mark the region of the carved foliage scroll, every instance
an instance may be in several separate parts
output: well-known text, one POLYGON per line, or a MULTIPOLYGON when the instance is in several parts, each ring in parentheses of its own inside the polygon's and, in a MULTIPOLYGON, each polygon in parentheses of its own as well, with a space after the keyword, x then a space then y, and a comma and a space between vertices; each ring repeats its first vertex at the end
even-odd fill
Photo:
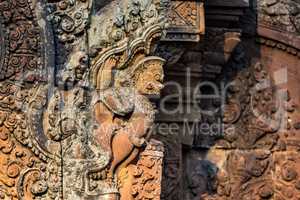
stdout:
MULTIPOLYGON (((165 23, 165 15, 168 1, 137 0, 121 1, 117 8, 119 14, 104 23, 89 19, 101 16, 102 8, 96 14, 92 12, 92 1, 75 0, 65 1, 48 1, 47 4, 18 0, 0 2, 1 71, 0 80, 0 139, 1 163, 0 178, 1 186, 0 197, 4 199, 72 199, 114 197, 119 196, 119 185, 116 171, 130 164, 135 167, 136 171, 145 170, 152 174, 148 181, 144 186, 143 176, 135 175, 135 181, 142 190, 139 196, 149 196, 148 187, 160 181, 162 151, 150 145, 146 138, 150 135, 154 117, 154 108, 146 95, 159 92, 162 86, 163 74, 162 66, 165 60, 152 55, 155 46, 154 42, 161 37, 165 23), (97 121, 98 114, 102 115, 104 105, 118 121, 112 126, 113 134, 104 139, 110 140, 113 135, 113 141, 118 144, 117 136, 128 137, 129 149, 133 148, 135 152, 127 162, 123 158, 117 159, 119 147, 111 146, 107 149, 95 134, 97 128, 105 125, 101 120, 97 121), (104 38, 88 38, 88 30, 96 27, 105 31, 104 38), (55 43, 55 52, 49 51, 56 61, 44 62, 45 48, 55 43), (130 125, 140 124, 140 120, 147 124, 145 130, 133 134, 130 130, 130 125), (50 21, 54 37, 43 33, 43 29, 50 29, 47 22, 50 21), (107 66, 119 72, 103 76, 107 66), (115 82, 117 85, 104 85, 102 77, 111 78, 108 82, 115 82), (55 65, 48 69, 44 64, 51 65, 55 65), (121 106, 113 107, 115 103, 120 103, 121 106), (141 113, 145 116, 137 120, 141 113), (114 162, 119 166, 114 170, 114 162), (103 103, 97 111, 99 102, 103 103), (128 109, 122 110, 125 104, 128 109), (90 39, 91 45, 86 41, 90 39), (102 98, 105 93, 107 98, 102 98)), ((156 194, 153 199, 159 198, 160 188, 156 187, 156 194)))
POLYGON ((295 199, 299 198, 298 180, 299 168, 297 164, 298 160, 299 141, 297 125, 299 120, 299 112, 298 77, 293 76, 298 72, 299 59, 297 43, 292 47, 290 41, 285 42, 281 39, 286 34, 293 40, 297 40, 298 36, 266 29, 263 36, 258 41, 260 46, 255 46, 259 51, 254 53, 252 47, 246 42, 241 42, 234 51, 224 74, 231 84, 228 88, 226 103, 223 110, 224 132, 224 138, 216 143, 215 149, 211 150, 212 157, 222 155, 220 160, 216 161, 218 168, 215 187, 212 193, 203 195, 202 198, 207 200, 218 199, 295 199), (248 47, 252 51, 247 51, 248 47))
POLYGON ((2 36, 1 40, 1 72, 0 79, 11 78, 11 77, 16 80, 23 79, 30 81, 40 80, 44 78, 41 73, 41 69, 43 65, 41 57, 41 38, 40 29, 38 25, 36 15, 30 1, 21 1, 18 0, 14 1, 0 1, 0 12, 1 10, 0 19, 2 36))

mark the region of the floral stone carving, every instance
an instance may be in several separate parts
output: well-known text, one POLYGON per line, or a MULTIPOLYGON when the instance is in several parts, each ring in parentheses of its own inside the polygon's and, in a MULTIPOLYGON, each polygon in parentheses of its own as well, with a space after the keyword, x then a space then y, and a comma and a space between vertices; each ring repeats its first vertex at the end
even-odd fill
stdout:
MULTIPOLYGON (((162 152, 160 147, 151 147, 159 144, 148 141, 154 124, 155 109, 150 100, 150 95, 158 95, 162 87, 164 59, 154 56, 155 43, 162 36, 165 25, 165 18, 168 1, 146 0, 120 0, 116 6, 115 1, 94 5, 94 1, 74 0, 58 0, 39 3, 28 1, 0 1, 1 72, 0 79, 0 143, 1 159, 0 178, 1 182, 0 199, 101 199, 106 198, 115 199, 124 198, 133 192, 120 190, 119 172, 129 165, 142 168, 144 164, 155 175, 146 185, 140 179, 144 176, 136 176, 133 183, 140 181, 141 193, 146 194, 152 181, 160 182, 162 152), (148 166, 147 160, 157 159, 154 165, 148 166), (113 15, 106 15, 108 10, 113 15)), ((160 188, 156 187, 155 199, 159 198, 160 188)))

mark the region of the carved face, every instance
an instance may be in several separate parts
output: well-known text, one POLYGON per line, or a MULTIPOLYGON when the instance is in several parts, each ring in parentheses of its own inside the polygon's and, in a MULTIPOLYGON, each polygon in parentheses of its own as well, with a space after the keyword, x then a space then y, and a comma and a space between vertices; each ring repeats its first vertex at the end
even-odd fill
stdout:
POLYGON ((162 85, 163 79, 163 70, 161 65, 156 63, 153 63, 146 67, 148 68, 144 70, 140 73, 136 82, 136 86, 139 93, 146 95, 159 95, 162 88, 163 88, 163 83, 162 85))

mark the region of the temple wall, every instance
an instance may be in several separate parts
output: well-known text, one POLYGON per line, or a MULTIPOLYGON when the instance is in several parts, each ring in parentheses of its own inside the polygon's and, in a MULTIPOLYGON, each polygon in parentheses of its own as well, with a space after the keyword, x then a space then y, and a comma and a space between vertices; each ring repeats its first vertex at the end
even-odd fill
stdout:
POLYGON ((275 200, 300 199, 300 86, 300 2, 295 0, 101 0, 0 0, 0 199, 79 200, 200 200, 275 200))
MULTIPOLYGON (((205 36, 200 43, 175 45, 172 47, 182 50, 179 58, 168 67, 167 80, 175 81, 186 90, 193 91, 189 94, 192 101, 186 101, 176 97, 171 101, 165 101, 163 105, 172 111, 176 105, 181 105, 182 112, 166 115, 162 110, 157 119, 160 124, 171 124, 168 135, 164 129, 159 130, 163 133, 158 136, 166 145, 165 168, 163 180, 163 199, 216 199, 220 200, 259 199, 299 199, 299 177, 300 169, 298 165, 299 153, 298 137, 299 133, 299 43, 299 5, 292 1, 249 1, 247 5, 240 5, 238 1, 232 1, 230 6, 226 1, 211 1, 206 3, 206 29, 205 36), (215 96, 202 99, 193 99, 193 92, 199 84, 209 82, 202 87, 200 93, 205 94, 215 94, 211 85, 216 86, 221 93, 227 85, 231 84, 220 98, 215 96), (204 113, 200 110, 210 110, 213 114, 204 113), (187 71, 191 72, 191 76, 186 76, 187 71), (192 84, 186 86, 190 79, 192 84)), ((180 93, 173 86, 167 86, 163 91, 167 92, 180 93)))

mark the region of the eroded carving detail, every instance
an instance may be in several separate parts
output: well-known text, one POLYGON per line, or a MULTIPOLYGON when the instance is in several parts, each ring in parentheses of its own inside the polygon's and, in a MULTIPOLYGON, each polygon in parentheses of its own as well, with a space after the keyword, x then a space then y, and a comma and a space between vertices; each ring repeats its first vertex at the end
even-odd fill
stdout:
POLYGON ((0 2, 0 22, 4 29, 2 30, 4 34, 1 43, 3 42, 1 52, 1 72, 0 79, 10 78, 16 80, 25 80, 29 81, 44 80, 45 78, 41 71, 43 67, 41 56, 40 29, 38 25, 34 9, 33 9, 30 1, 17 1, 4 1, 0 2))
POLYGON ((271 166, 272 158, 269 151, 258 150, 253 152, 239 151, 232 151, 228 156, 226 162, 226 166, 218 174, 218 179, 214 194, 210 195, 206 194, 201 197, 206 200, 229 199, 244 199, 251 198, 270 199, 274 194, 272 185, 271 176, 271 166))
POLYGON ((91 0, 65 0, 67 1, 62 0, 62 1, 53 2, 49 1, 48 8, 50 12, 49 18, 52 22, 54 30, 58 37, 61 42, 72 42, 75 40, 86 31, 86 27, 88 26, 89 22, 90 9, 92 5, 91 0))
MULTIPOLYGON (((118 198, 118 188, 117 173, 133 161, 143 149, 146 144, 146 139, 150 134, 154 119, 154 108, 146 95, 158 95, 162 86, 163 76, 162 66, 165 60, 150 55, 153 51, 153 42, 160 37, 165 24, 163 16, 166 2, 138 1, 134 0, 124 4, 122 3, 117 7, 118 15, 112 17, 113 24, 108 23, 105 35, 97 42, 91 43, 91 58, 90 67, 78 67, 83 70, 76 70, 77 66, 83 66, 75 60, 80 59, 77 53, 71 54, 71 62, 74 56, 75 61, 70 63, 64 71, 62 80, 73 82, 70 92, 76 88, 80 90, 89 90, 91 99, 87 102, 88 118, 92 123, 86 124, 80 117, 82 111, 73 115, 77 117, 73 121, 83 122, 81 126, 82 134, 75 133, 73 139, 68 138, 62 143, 70 146, 66 147, 66 155, 72 155, 65 163, 68 174, 65 178, 71 181, 76 180, 74 186, 68 187, 70 191, 68 195, 70 198, 78 193, 81 198, 98 196, 113 198, 118 198), (91 82, 84 82, 87 78, 91 82), (81 72, 78 77, 77 71, 81 72)), ((103 27, 99 27, 96 20, 91 22, 91 32, 103 31, 103 27)), ((74 102, 69 94, 70 102, 74 102)), ((68 121, 69 125, 74 123, 68 121)))
POLYGON ((1 132, 2 166, 7 166, 7 171, 2 173, 3 195, 15 199, 33 199, 36 195, 43 199, 56 199, 60 197, 61 188, 60 179, 61 181, 59 163, 55 154, 55 149, 51 149, 42 142, 43 138, 40 134, 39 128, 41 121, 41 112, 46 102, 43 85, 38 86, 34 86, 30 89, 22 87, 6 81, 1 83, 1 132))
POLYGON ((119 181, 119 185, 121 193, 121 199, 127 200, 144 199, 160 199, 160 187, 157 186, 161 183, 162 164, 163 150, 162 144, 155 140, 151 140, 147 145, 146 149, 140 154, 139 159, 137 163, 133 163, 124 168, 118 173, 119 181))
POLYGON ((259 11, 259 19, 264 23, 268 24, 270 26, 278 28, 276 29, 281 29, 285 30, 289 32, 300 33, 300 25, 299 21, 300 17, 300 5, 298 1, 288 0, 289 1, 279 0, 264 0, 262 1, 258 1, 259 11))
POLYGON ((199 41, 202 34, 204 34, 205 29, 204 14, 204 5, 202 2, 192 1, 185 1, 177 0, 175 1, 171 1, 171 5, 168 14, 168 22, 167 35, 162 39, 168 41, 190 41, 195 42, 199 41))
POLYGON ((277 142, 278 137, 275 133, 286 124, 288 119, 282 115, 284 109, 286 109, 283 102, 287 95, 284 93, 279 94, 276 90, 274 84, 268 74, 262 63, 258 62, 253 64, 250 69, 245 69, 239 72, 229 88, 227 103, 224 107, 224 115, 223 120, 225 124, 224 137, 226 143, 222 144, 222 141, 220 146, 231 148, 249 149, 263 147, 271 150, 277 142), (241 131, 245 133, 247 135, 242 135, 241 131))
MULTIPOLYGON (((3 198, 20 199, 77 199, 108 196, 116 198, 119 194, 116 172, 130 164, 146 147, 150 152, 147 140, 153 124, 155 110, 147 96, 158 94, 162 86, 164 60, 154 56, 150 56, 154 48, 153 42, 161 37, 165 22, 164 17, 168 1, 123 1, 120 5, 120 13, 114 21, 109 21, 105 40, 90 48, 87 42, 87 32, 92 6, 91 1, 48 1, 46 8, 49 12, 48 19, 52 22, 56 47, 54 71, 48 69, 49 83, 41 71, 43 67, 42 63, 40 29, 42 15, 36 17, 32 2, 22 1, 0 1, 1 19, 1 38, 5 39, 1 46, 1 77, 0 104, 1 152, 1 164, 8 170, 1 172, 3 198), (98 129, 106 126, 102 116, 109 113, 114 119, 110 121, 109 132, 105 133, 98 129), (120 153, 119 144, 126 149, 120 153), (19 83, 7 80, 20 80, 19 83)), ((161 180, 158 171, 153 171, 155 180, 161 180)), ((102 29, 96 21, 92 21, 92 25, 102 29)), ((159 160, 154 167, 161 167, 159 160)), ((143 192, 147 192, 147 185, 143 192)))

